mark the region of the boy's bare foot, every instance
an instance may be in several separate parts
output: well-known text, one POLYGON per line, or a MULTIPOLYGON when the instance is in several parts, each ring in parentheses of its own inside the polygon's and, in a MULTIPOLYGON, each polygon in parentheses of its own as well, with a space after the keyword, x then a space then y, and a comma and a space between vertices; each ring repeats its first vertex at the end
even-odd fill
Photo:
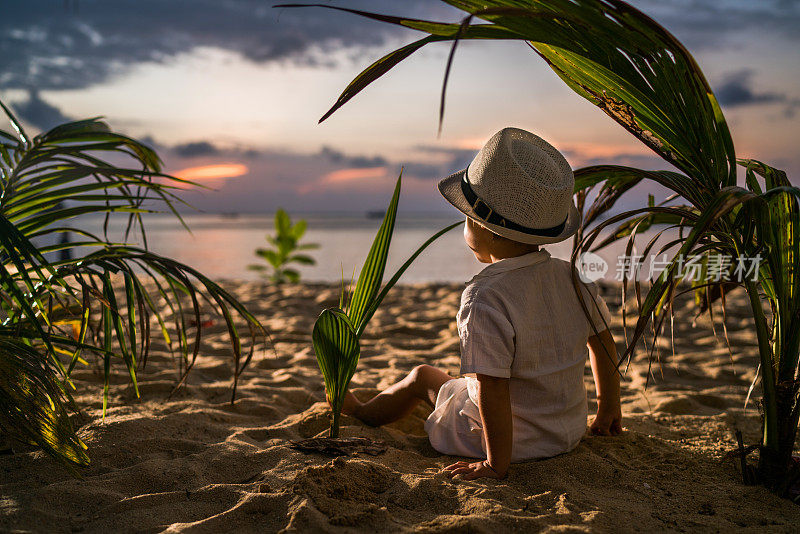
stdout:
MULTIPOLYGON (((345 395, 345 396, 341 410, 343 414, 357 417, 357 410, 361 407, 362 403, 348 390, 345 395)), ((329 397, 327 399, 329 405, 331 405, 331 401, 329 397)))
POLYGON ((345 396, 342 408, 342 413, 348 415, 357 417, 357 413, 362 404, 352 393, 352 392, 348 390, 345 396))

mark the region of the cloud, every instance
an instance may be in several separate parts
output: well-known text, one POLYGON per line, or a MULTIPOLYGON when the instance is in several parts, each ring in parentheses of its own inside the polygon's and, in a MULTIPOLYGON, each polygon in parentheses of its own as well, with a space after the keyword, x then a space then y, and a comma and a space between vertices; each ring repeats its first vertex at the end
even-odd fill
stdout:
MULTIPOLYGON (((435 181, 467 166, 478 151, 457 140, 448 145, 432 144, 396 147, 405 154, 401 159, 381 153, 367 155, 351 154, 332 147, 314 152, 295 152, 276 149, 218 145, 210 140, 198 140, 193 143, 207 143, 213 147, 214 156, 205 156, 200 167, 196 157, 184 155, 183 145, 157 147, 168 173, 198 179, 197 171, 222 178, 202 182, 212 189, 192 188, 181 191, 181 198, 198 209, 210 212, 266 213, 282 207, 289 211, 362 213, 371 210, 384 209, 391 195, 400 165, 404 166, 401 208, 419 212, 444 212, 451 209, 436 191, 435 181), (228 166, 238 161, 247 170, 235 179, 224 178, 236 174, 228 166), (386 164, 368 166, 348 165, 352 162, 379 161, 386 164)), ((564 143, 552 140, 574 168, 599 164, 628 165, 651 170, 670 169, 669 165, 647 149, 634 143, 564 143)), ((661 186, 647 183, 630 194, 616 208, 628 209, 646 202, 648 192, 661 199, 668 193, 661 186)))
MULTIPOLYGON (((474 157, 477 151, 456 140, 452 145, 428 144, 396 148, 405 154, 402 159, 382 154, 363 155, 347 153, 336 148, 328 147, 312 153, 241 146, 219 146, 210 141, 195 141, 213 146, 214 155, 202 160, 206 165, 198 167, 196 157, 185 155, 184 145, 157 147, 165 163, 166 172, 193 179, 202 178, 194 172, 208 173, 221 178, 234 175, 228 165, 242 161, 247 154, 245 172, 235 179, 203 182, 214 190, 194 188, 183 191, 180 195, 191 205, 210 212, 268 212, 282 206, 290 211, 336 211, 354 213, 383 208, 391 194, 399 167, 404 166, 402 204, 416 211, 444 211, 449 209, 436 190, 436 181, 467 166, 474 157), (380 165, 356 166, 350 162, 378 161, 380 165)), ((563 153, 573 168, 596 165, 625 165, 649 170, 674 169, 654 153, 632 140, 628 143, 578 143, 553 141, 554 145, 563 153)), ((657 199, 665 198, 668 192, 661 186, 649 182, 628 195, 618 208, 630 208, 646 202, 648 193, 654 193, 657 199)))
MULTIPOLYGON (((332 163, 347 166, 342 172, 347 176, 356 176, 355 170, 363 168, 386 167, 399 170, 402 166, 404 177, 428 182, 437 181, 453 173, 468 167, 482 145, 483 141, 473 148, 477 143, 457 141, 450 145, 425 144, 411 147, 411 155, 400 159, 389 159, 380 155, 370 156, 348 155, 327 147, 323 148, 319 154, 332 163)), ((651 170, 669 168, 670 166, 645 146, 616 145, 599 143, 560 143, 557 148, 563 153, 573 168, 603 164, 632 166, 651 170)))
POLYGON ((463 146, 473 146, 459 141, 453 146, 429 145, 419 145, 415 147, 418 152, 427 157, 421 160, 411 160, 404 162, 404 169, 409 175, 424 179, 439 180, 455 172, 466 168, 475 156, 485 140, 482 140, 476 148, 463 148, 463 146))
POLYGON ((361 155, 349 155, 329 147, 323 147, 319 154, 332 163, 349 167, 348 172, 360 168, 372 169, 380 167, 396 169, 398 172, 402 166, 404 177, 425 180, 437 180, 466 167, 476 154, 477 149, 467 148, 461 148, 462 143, 458 142, 455 146, 429 145, 418 145, 410 148, 415 156, 392 160, 380 155, 367 156, 361 155))
MULTIPOLYGON (((315 8, 293 9, 271 9, 277 2, 255 2, 251 0, 125 0, 81 0, 80 4, 47 0, 4 2, 0 26, 0 42, 4 63, 0 78, 0 88, 77 89, 101 83, 137 64, 149 62, 163 62, 199 47, 210 47, 233 51, 255 62, 289 62, 314 65, 330 65, 336 61, 329 51, 347 49, 357 54, 373 47, 385 47, 389 39, 401 35, 414 36, 416 32, 337 11, 315 8)), ((692 48, 708 48, 731 36, 741 41, 741 36, 767 29, 795 42, 800 34, 796 30, 800 22, 798 3, 785 0, 761 0, 757 2, 738 0, 642 0, 633 3, 668 28, 692 48)), ((424 0, 406 0, 400 3, 389 0, 352 0, 338 3, 356 9, 457 22, 464 13, 441 3, 424 0)))
POLYGON ((401 160, 392 160, 380 155, 367 156, 363 155, 349 155, 325 145, 318 154, 331 163, 348 167, 347 172, 357 169, 374 169, 379 167, 396 169, 398 172, 402 166, 404 176, 423 180, 440 179, 456 171, 464 168, 474 157, 476 150, 454 147, 431 145, 419 145, 411 148, 418 155, 413 158, 407 157, 401 160))
POLYGON ((307 195, 315 191, 329 190, 330 186, 338 186, 342 185, 349 189, 356 188, 362 188, 380 181, 388 175, 388 169, 384 165, 379 167, 368 167, 348 168, 332 171, 325 174, 317 181, 298 186, 296 190, 300 195, 307 195))
POLYGON ((71 119, 62 113, 60 109, 52 105, 41 98, 37 90, 33 89, 28 91, 28 96, 27 100, 15 104, 12 110, 18 118, 42 131, 46 131, 60 124, 70 121, 71 119))
POLYGON ((446 209, 447 205, 440 199, 432 181, 452 172, 450 160, 461 150, 442 148, 426 151, 406 146, 413 155, 400 161, 380 154, 368 155, 350 154, 328 146, 310 154, 279 149, 219 145, 210 140, 197 140, 190 143, 170 146, 154 144, 165 163, 165 172, 187 179, 224 178, 216 181, 210 179, 202 182, 213 189, 188 188, 180 194, 190 205, 205 211, 220 212, 267 212, 282 206, 289 210, 320 211, 342 211, 382 209, 390 196, 400 167, 405 166, 403 203, 407 202, 418 211, 446 209), (243 173, 231 171, 232 162, 242 162, 243 173), (234 175, 240 176, 233 180, 223 179, 234 175), (199 157, 205 165, 197 166, 199 157))
POLYGON ((219 163, 214 164, 184 168, 173 172, 172 175, 178 178, 191 181, 211 179, 217 179, 232 178, 246 175, 249 171, 248 166, 237 163, 219 163))
POLYGON ((140 140, 150 146, 162 150, 168 150, 172 153, 182 158, 195 159, 195 158, 212 159, 216 157, 225 157, 239 159, 253 159, 262 156, 262 150, 251 147, 233 144, 220 144, 207 140, 200 140, 184 143, 172 145, 160 145, 150 136, 146 136, 140 140))
MULTIPOLYGON (((0 88, 76 89, 100 83, 136 64, 148 62, 162 62, 199 47, 213 47, 236 52, 255 62, 290 61, 303 64, 331 64, 331 49, 362 49, 385 44, 388 38, 409 30, 326 9, 271 9, 276 2, 256 2, 249 0, 128 0, 81 0, 79 9, 70 9, 69 4, 50 0, 27 0, 23 2, 4 2, 0 26, 0 48, 3 52, 3 69, 0 75, 0 88)), ((423 0, 407 0, 402 7, 404 14, 429 16, 443 13, 441 7, 432 8, 423 0)), ((385 12, 393 10, 394 3, 389 0, 355 0, 347 3, 349 7, 385 12)))
POLYGON ((195 142, 190 142, 173 146, 172 148, 175 153, 180 156, 189 158, 193 157, 210 156, 215 156, 220 154, 220 149, 213 144, 207 141, 199 141, 195 142))
POLYGON ((362 168, 378 167, 388 165, 388 161, 384 157, 378 156, 365 156, 359 155, 353 156, 349 156, 340 151, 334 149, 328 146, 323 146, 319 154, 333 163, 345 165, 349 167, 362 168))
POLYGON ((777 93, 767 92, 757 93, 752 87, 752 79, 754 72, 748 68, 740 71, 729 73, 715 91, 719 103, 724 106, 733 107, 755 104, 759 104, 779 102, 786 102, 788 99, 786 95, 777 93))
POLYGON ((322 178, 321 182, 326 183, 332 183, 349 182, 355 180, 382 178, 387 175, 387 169, 384 165, 380 167, 360 168, 352 168, 342 169, 328 173, 322 178))
MULTIPOLYGON (((556 143, 556 147, 560 150, 574 170, 580 167, 595 165, 624 165, 650 169, 662 169, 670 166, 644 145, 621 145, 597 143, 556 143)), ((439 157, 439 163, 426 163, 412 160, 403 164, 410 175, 420 178, 442 179, 452 173, 467 167, 480 149, 460 148, 465 143, 456 143, 456 146, 421 145, 416 147, 419 152, 439 157)))
POLYGON ((784 115, 788 118, 793 118, 796 109, 800 106, 800 100, 791 98, 784 93, 768 92, 759 92, 754 89, 752 81, 755 72, 749 68, 727 74, 714 91, 720 105, 730 108, 766 104, 785 104, 784 115))
POLYGON ((702 0, 641 0, 630 2, 652 17, 680 39, 690 50, 715 48, 725 41, 734 40, 741 44, 743 37, 759 31, 766 31, 792 41, 797 41, 800 36, 796 29, 800 22, 800 3, 792 0, 718 0, 714 1, 702 0))

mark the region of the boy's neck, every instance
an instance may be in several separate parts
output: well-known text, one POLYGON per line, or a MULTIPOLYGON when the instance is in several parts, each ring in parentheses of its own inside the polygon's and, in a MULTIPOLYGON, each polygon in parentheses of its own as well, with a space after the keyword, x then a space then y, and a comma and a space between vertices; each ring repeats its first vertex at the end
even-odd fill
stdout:
POLYGON ((491 263, 495 263, 501 260, 520 256, 539 251, 540 249, 538 245, 530 245, 521 243, 504 241, 505 242, 496 242, 495 245, 490 252, 491 263))

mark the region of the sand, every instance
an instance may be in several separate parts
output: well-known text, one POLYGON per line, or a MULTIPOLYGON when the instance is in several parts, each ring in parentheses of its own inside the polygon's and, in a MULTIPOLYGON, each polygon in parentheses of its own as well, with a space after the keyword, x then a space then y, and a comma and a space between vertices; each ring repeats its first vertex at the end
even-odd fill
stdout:
MULTIPOLYGON (((428 411, 420 406, 411 417, 385 428, 368 428, 351 418, 343 418, 342 436, 364 436, 388 443, 385 454, 332 458, 290 450, 287 441, 325 435, 329 423, 322 382, 310 343, 310 331, 318 311, 337 302, 338 288, 325 285, 276 286, 229 282, 224 285, 248 304, 272 331, 276 352, 261 350, 241 378, 237 402, 229 404, 231 363, 225 332, 219 322, 209 328, 200 357, 185 387, 167 400, 176 377, 173 361, 159 342, 140 376, 142 399, 136 401, 122 373, 115 375, 108 416, 101 421, 100 369, 78 369, 75 376, 84 418, 76 419, 89 446, 92 463, 78 479, 37 451, 23 451, 0 457, 0 532, 365 532, 382 531, 465 532, 549 531, 630 532, 638 531, 789 532, 800 530, 800 508, 760 487, 743 486, 736 464, 722 459, 734 446, 733 429, 740 428, 750 444, 759 440, 759 421, 755 405, 744 411, 743 402, 757 363, 755 340, 743 293, 730 295, 727 325, 733 353, 713 334, 707 317, 692 325, 693 312, 688 302, 677 305, 674 358, 665 338, 659 365, 650 366, 641 352, 628 370, 622 393, 625 433, 617 438, 586 436, 576 450, 559 457, 513 465, 506 480, 452 481, 437 471, 455 459, 438 454, 428 443, 422 425, 428 411)), ((458 341, 454 323, 461 284, 397 286, 376 315, 362 342, 362 359, 353 382, 354 393, 364 398, 398 380, 417 364, 430 363, 455 374, 458 369, 458 341)), ((602 288, 612 311, 620 309, 618 288, 602 288)), ((621 315, 617 313, 613 324, 618 346, 622 349, 621 315)), ((591 399, 593 386, 588 366, 586 373, 591 399)))

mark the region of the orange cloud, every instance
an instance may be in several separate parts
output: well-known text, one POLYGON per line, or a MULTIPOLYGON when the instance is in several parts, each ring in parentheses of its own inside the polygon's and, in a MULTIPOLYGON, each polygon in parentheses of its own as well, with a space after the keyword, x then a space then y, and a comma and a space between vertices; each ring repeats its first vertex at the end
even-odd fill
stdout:
POLYGON ((384 165, 380 167, 360 168, 353 168, 343 169, 331 172, 323 176, 322 181, 324 183, 338 183, 361 179, 368 179, 381 178, 386 176, 387 169, 384 165))
POLYGON ((214 179, 229 178, 241 176, 249 172, 248 166, 236 163, 223 163, 221 164, 213 164, 187 168, 179 170, 173 173, 174 177, 193 181, 197 180, 214 179))
POLYGON ((360 180, 368 180, 384 178, 387 174, 387 167, 381 165, 380 167, 358 168, 348 168, 330 172, 324 175, 314 184, 306 184, 297 188, 297 192, 304 195, 309 193, 314 190, 317 186, 331 184, 340 184, 360 180))

